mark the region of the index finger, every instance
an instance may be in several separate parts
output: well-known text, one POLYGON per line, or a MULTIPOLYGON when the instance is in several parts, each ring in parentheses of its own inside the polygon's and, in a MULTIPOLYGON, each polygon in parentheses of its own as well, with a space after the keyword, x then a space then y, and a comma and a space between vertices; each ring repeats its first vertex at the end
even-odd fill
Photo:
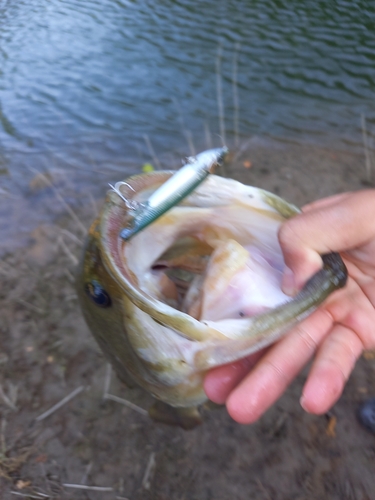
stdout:
POLYGON ((365 244, 375 237, 375 219, 371 214, 375 213, 375 190, 371 189, 342 195, 308 205, 307 211, 290 219, 283 224, 279 231, 279 239, 283 252, 286 265, 291 271, 294 279, 294 291, 300 289, 309 277, 320 268, 322 264, 320 255, 325 253, 347 251, 365 244))

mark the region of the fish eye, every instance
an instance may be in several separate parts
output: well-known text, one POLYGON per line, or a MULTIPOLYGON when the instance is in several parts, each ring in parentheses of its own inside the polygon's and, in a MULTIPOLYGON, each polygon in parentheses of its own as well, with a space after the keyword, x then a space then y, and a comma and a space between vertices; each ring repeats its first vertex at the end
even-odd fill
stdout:
POLYGON ((94 280, 85 284, 85 291, 90 298, 99 306, 105 308, 111 306, 111 299, 107 292, 104 289, 99 282, 94 280))

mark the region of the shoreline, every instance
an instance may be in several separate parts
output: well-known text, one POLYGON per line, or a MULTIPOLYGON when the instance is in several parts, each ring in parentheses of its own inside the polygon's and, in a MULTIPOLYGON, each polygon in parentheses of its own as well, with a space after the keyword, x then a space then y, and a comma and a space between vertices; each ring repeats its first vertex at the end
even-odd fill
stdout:
MULTIPOLYGON (((366 169, 365 152, 347 151, 307 144, 299 144, 253 136, 231 152, 231 158, 235 160, 226 167, 226 175, 247 184, 251 184, 269 190, 295 204, 300 206, 315 199, 324 197, 344 191, 365 188, 371 186, 366 169), (248 169, 243 165, 251 165, 248 169)), ((0 230, 2 237, 0 244, 0 257, 19 248, 24 248, 30 245, 30 234, 40 225, 58 223, 59 218, 64 216, 70 206, 73 211, 82 212, 82 218, 89 217, 87 209, 90 205, 93 218, 104 198, 108 182, 119 181, 142 170, 142 161, 124 167, 123 164, 100 167, 96 164, 93 172, 62 168, 58 166, 43 170, 29 167, 24 187, 18 188, 14 193, 9 189, 0 202, 0 230)), ((167 169, 179 167, 181 161, 171 157, 167 164, 167 169)), ((375 171, 371 177, 375 182, 375 171)), ((8 178, 8 185, 12 184, 12 180, 8 178)))

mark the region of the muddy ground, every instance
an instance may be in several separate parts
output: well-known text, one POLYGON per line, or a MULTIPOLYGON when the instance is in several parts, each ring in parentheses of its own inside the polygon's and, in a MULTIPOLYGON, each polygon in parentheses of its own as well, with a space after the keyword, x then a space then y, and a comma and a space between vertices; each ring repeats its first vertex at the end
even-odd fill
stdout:
MULTIPOLYGON (((151 399, 136 389, 125 388, 110 372, 108 365, 91 336, 78 308, 73 275, 83 236, 80 225, 67 213, 54 222, 40 225, 32 232, 29 245, 4 256, 0 264, 0 477, 0 499, 35 498, 43 499, 216 500, 303 500, 322 499, 375 500, 375 437, 360 426, 356 418, 359 402, 375 394, 375 356, 370 352, 359 361, 342 397, 329 414, 319 417, 306 414, 298 404, 306 373, 301 374, 282 398, 255 425, 243 426, 233 422, 224 409, 207 412, 204 425, 189 432, 154 423, 145 415, 118 402, 103 398, 106 393, 131 401, 141 408, 147 408, 151 399), (44 413, 68 395, 75 397, 49 415, 44 413)), ((347 190, 363 188, 368 183, 363 155, 290 144, 272 148, 250 142, 227 170, 229 176, 266 188, 300 205, 311 200, 347 190)), ((93 218, 92 205, 74 209, 86 228, 93 218)), ((36 196, 34 190, 51 190, 41 183, 30 191, 29 196, 36 196)))

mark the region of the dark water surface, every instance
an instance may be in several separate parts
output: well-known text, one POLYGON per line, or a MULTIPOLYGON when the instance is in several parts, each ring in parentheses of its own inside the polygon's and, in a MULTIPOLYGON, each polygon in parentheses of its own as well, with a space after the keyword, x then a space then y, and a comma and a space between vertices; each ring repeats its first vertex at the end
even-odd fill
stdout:
POLYGON ((225 135, 226 142, 232 147, 250 136, 273 137, 353 148, 361 145, 361 114, 365 115, 369 129, 375 125, 375 60, 374 3, 370 1, 264 1, 214 0, 199 1, 125 0, 0 0, 0 165, 2 189, 9 190, 11 182, 21 186, 26 185, 34 168, 43 169, 53 166, 88 171, 100 170, 104 164, 109 168, 120 168, 120 178, 132 170, 131 163, 152 160, 150 142, 157 156, 166 163, 183 154, 221 143, 218 134, 225 135), (218 85, 221 90, 225 133, 219 119, 218 85))

